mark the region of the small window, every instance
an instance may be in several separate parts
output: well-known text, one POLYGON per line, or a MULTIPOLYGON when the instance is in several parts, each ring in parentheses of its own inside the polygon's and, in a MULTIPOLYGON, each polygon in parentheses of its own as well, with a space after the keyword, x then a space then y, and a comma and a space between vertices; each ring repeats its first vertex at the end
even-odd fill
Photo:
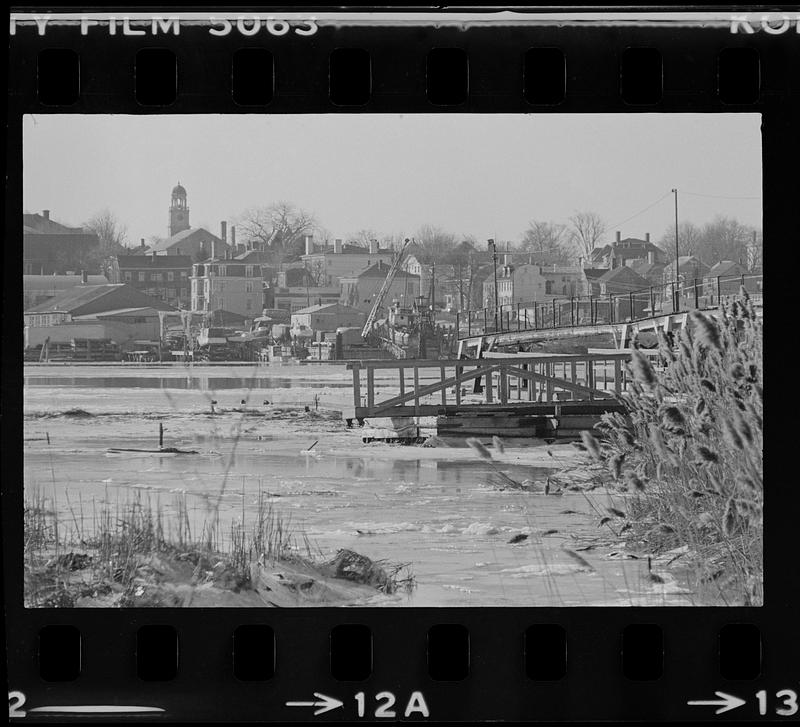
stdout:
POLYGON ((125 272, 124 274, 124 278, 126 282, 128 282, 132 281, 132 273, 130 272, 125 272))
POLYGON ((140 282, 144 282, 145 280, 145 273, 143 272, 139 272, 138 275, 138 281, 140 282))
POLYGON ((171 272, 167 272, 167 281, 174 281, 174 272, 170 271, 171 272))

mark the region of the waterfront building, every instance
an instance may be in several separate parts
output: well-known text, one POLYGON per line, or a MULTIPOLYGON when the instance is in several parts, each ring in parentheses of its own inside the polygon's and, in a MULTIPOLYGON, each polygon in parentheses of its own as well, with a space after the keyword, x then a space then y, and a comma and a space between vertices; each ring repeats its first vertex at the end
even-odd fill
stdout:
POLYGON ((109 284, 98 285, 79 284, 23 312, 25 348, 36 346, 48 341, 52 343, 68 343, 74 340, 112 340, 122 347, 136 340, 158 340, 161 328, 161 316, 166 313, 175 312, 175 308, 126 284, 109 284))
POLYGON ((304 326, 315 331, 333 332, 342 327, 363 327, 366 317, 366 313, 356 308, 338 303, 314 305, 299 310, 291 315, 291 324, 294 329, 304 326))

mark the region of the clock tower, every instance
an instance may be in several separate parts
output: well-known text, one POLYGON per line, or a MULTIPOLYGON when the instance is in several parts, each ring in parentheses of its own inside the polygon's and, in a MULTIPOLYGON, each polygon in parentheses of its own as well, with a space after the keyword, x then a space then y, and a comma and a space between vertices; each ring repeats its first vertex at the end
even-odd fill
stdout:
POLYGON ((190 228, 189 217, 189 209, 187 203, 187 193, 184 187, 179 183, 172 189, 171 198, 171 202, 169 210, 169 224, 168 235, 171 237, 179 232, 190 228))

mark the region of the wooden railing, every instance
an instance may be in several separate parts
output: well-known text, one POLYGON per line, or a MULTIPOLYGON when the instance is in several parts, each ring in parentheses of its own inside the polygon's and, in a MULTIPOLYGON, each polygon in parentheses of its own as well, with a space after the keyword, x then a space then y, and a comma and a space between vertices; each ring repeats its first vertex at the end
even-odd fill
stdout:
POLYGON ((355 361, 346 365, 353 373, 353 417, 429 416, 441 413, 444 409, 476 410, 534 403, 550 404, 568 401, 597 402, 616 399, 627 388, 629 381, 624 362, 630 358, 630 353, 609 352, 577 355, 522 355, 499 358, 437 360, 355 361))
POLYGON ((572 328, 640 321, 688 310, 717 308, 721 302, 736 295, 743 286, 758 303, 763 300, 763 275, 757 274, 697 279, 691 284, 680 287, 674 282, 618 294, 560 297, 554 297, 546 301, 522 302, 466 311, 457 313, 456 328, 459 340, 490 334, 572 328))

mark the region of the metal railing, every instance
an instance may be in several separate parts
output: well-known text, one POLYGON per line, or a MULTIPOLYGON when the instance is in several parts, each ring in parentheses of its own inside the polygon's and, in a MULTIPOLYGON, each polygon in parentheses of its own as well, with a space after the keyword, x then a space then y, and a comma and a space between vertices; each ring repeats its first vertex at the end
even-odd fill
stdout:
POLYGON ((715 308, 723 301, 737 295, 742 287, 759 303, 763 298, 763 274, 723 276, 695 280, 692 284, 680 287, 674 282, 617 294, 559 297, 555 296, 548 300, 525 303, 521 302, 456 313, 456 328, 459 340, 492 333, 507 333, 583 327, 633 322, 691 310, 715 308))

